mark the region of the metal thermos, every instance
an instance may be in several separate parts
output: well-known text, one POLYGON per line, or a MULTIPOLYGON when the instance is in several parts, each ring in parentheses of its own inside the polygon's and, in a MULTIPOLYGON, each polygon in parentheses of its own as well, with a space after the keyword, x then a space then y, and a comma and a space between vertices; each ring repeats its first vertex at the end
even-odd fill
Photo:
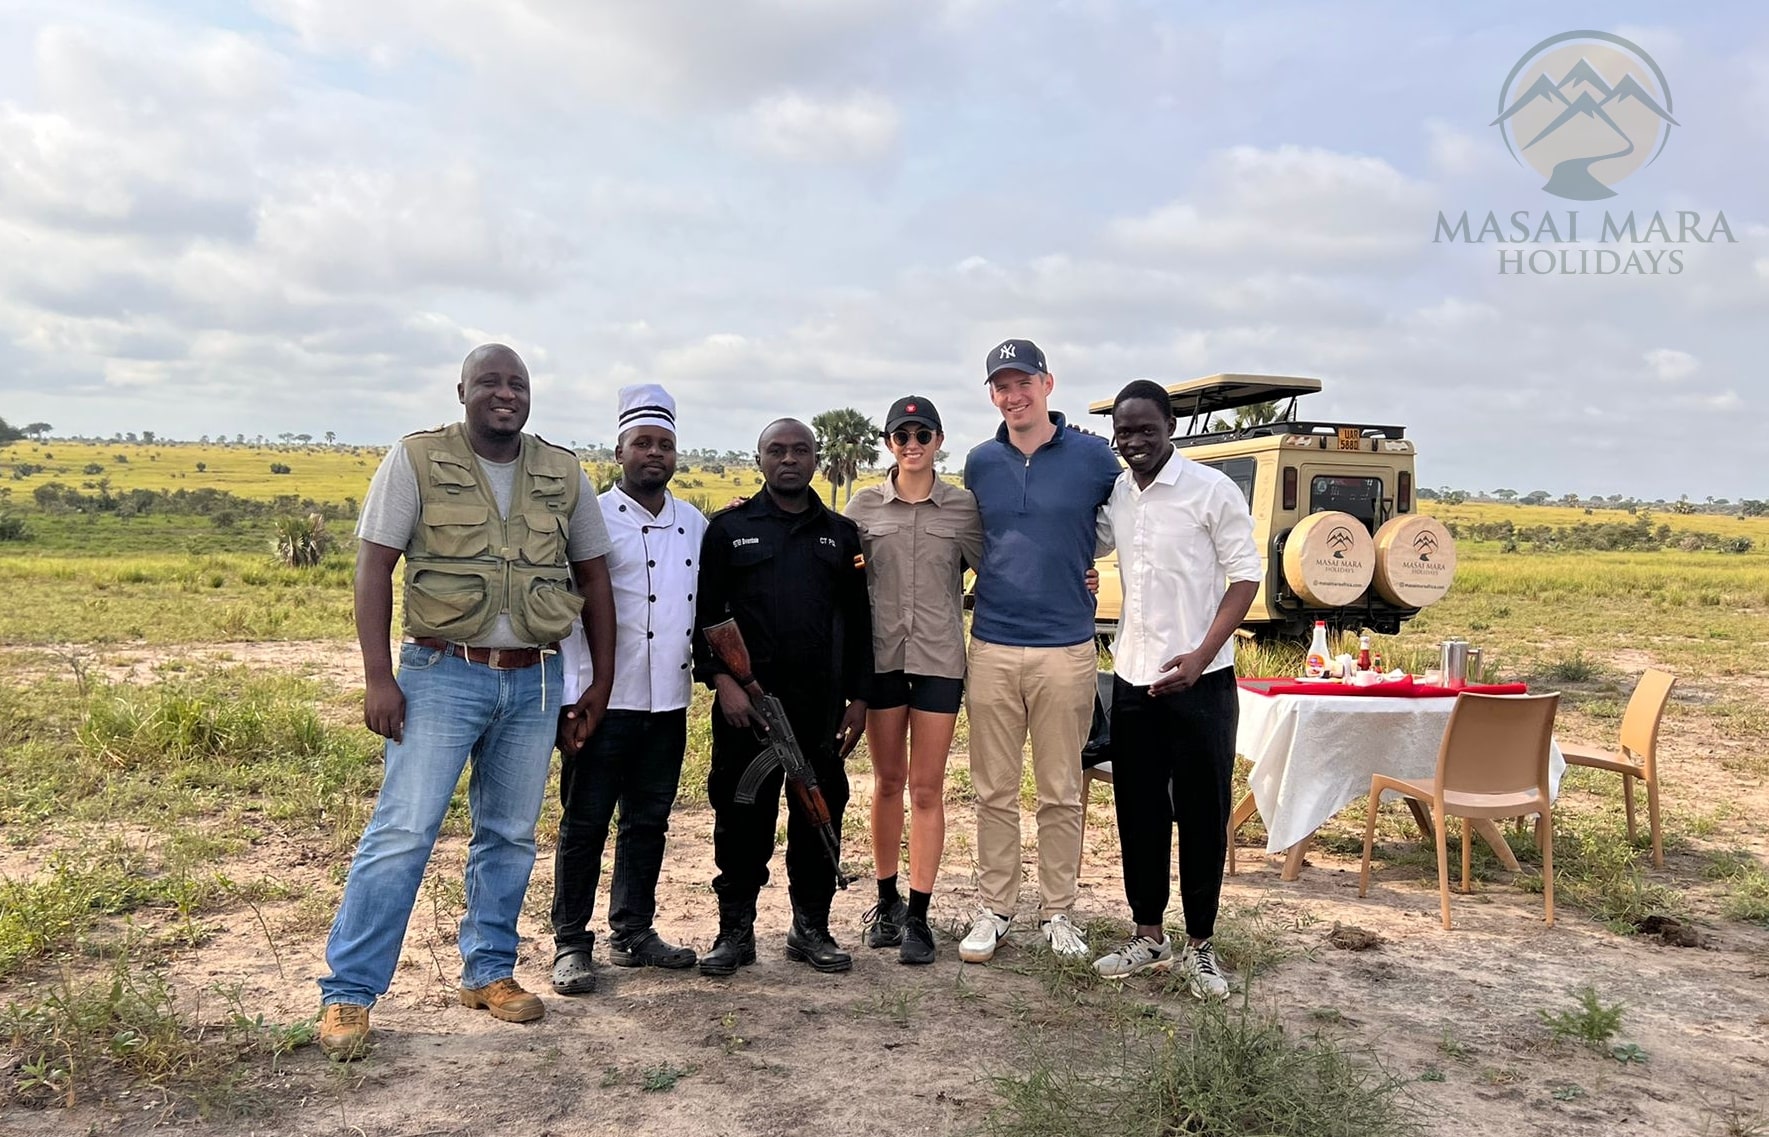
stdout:
POLYGON ((1481 667, 1481 650, 1458 638, 1452 638, 1442 643, 1440 655, 1441 682, 1445 688, 1458 689, 1465 687, 1471 677, 1478 679, 1481 667))

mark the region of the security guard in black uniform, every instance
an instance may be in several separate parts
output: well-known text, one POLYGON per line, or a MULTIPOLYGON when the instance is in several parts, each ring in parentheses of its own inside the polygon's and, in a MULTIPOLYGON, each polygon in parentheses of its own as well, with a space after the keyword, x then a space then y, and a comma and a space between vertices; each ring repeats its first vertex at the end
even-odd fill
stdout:
MULTIPOLYGON (((711 518, 702 547, 695 622, 700 630, 734 617, 747 645, 756 677, 764 689, 780 699, 801 748, 815 771, 838 833, 850 792, 843 761, 862 737, 872 665, 870 612, 861 541, 855 523, 826 508, 809 485, 819 462, 813 433, 799 421, 784 418, 767 426, 757 443, 765 491, 711 518)), ((698 634, 695 643, 695 675, 716 690, 708 796, 715 813, 714 844, 721 929, 712 949, 699 962, 703 974, 727 975, 756 959, 754 929, 757 895, 768 879, 783 777, 778 771, 763 783, 754 805, 734 801, 738 781, 763 746, 747 696, 698 634)), ((818 836, 797 800, 789 793, 786 864, 794 917, 787 941, 787 957, 826 972, 849 970, 852 960, 830 935, 828 921, 836 881, 818 836)))

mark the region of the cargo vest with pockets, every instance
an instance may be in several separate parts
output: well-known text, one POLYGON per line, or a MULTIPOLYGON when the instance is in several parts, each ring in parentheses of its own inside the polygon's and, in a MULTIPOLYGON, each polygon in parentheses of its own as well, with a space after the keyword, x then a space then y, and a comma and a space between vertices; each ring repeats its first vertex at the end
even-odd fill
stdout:
POLYGON ((581 471, 573 454, 524 433, 507 518, 502 516, 460 422, 407 436, 402 441, 416 477, 420 504, 419 520, 405 555, 405 630, 408 635, 471 644, 492 632, 499 614, 507 612, 515 635, 533 646, 555 643, 567 634, 584 601, 575 593, 568 557, 569 522, 580 497, 581 471))

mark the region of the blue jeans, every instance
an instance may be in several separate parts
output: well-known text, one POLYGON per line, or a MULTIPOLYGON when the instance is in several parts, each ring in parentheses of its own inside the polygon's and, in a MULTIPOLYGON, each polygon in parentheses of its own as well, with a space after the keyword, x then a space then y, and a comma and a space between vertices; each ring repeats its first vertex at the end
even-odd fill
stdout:
POLYGON ((402 742, 386 743, 384 779, 375 809, 357 849, 325 953, 332 974, 321 980, 322 1002, 370 1006, 390 985, 421 879, 459 777, 471 758, 468 794, 473 829, 465 873, 466 912, 459 931, 463 986, 476 988, 513 975, 517 944, 517 920, 536 856, 534 832, 547 781, 562 691, 561 664, 556 654, 522 670, 497 670, 410 643, 402 645, 397 680, 407 702, 402 742))

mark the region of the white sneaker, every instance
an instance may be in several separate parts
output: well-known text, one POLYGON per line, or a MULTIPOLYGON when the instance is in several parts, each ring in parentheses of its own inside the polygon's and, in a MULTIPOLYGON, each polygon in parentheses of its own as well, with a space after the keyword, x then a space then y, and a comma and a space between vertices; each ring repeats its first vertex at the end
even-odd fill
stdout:
POLYGON ((1201 999, 1224 1000, 1230 995, 1230 987, 1226 972, 1218 960, 1211 942, 1207 940, 1200 944, 1187 946, 1182 957, 1182 968, 1193 995, 1201 999))
POLYGON ((991 960, 1001 939, 1005 937, 1011 923, 985 907, 980 909, 970 931, 960 943, 959 954, 962 962, 981 963, 991 960))
POLYGON ((1148 936, 1135 936, 1117 951, 1102 957, 1094 962, 1095 969, 1104 978, 1123 978, 1146 971, 1165 968, 1171 965, 1172 947, 1170 939, 1164 936, 1159 942, 1148 936))
POLYGON ((1061 957, 1082 958, 1088 954, 1088 945, 1071 923, 1067 915, 1060 913, 1043 922, 1043 933, 1053 953, 1061 957))

